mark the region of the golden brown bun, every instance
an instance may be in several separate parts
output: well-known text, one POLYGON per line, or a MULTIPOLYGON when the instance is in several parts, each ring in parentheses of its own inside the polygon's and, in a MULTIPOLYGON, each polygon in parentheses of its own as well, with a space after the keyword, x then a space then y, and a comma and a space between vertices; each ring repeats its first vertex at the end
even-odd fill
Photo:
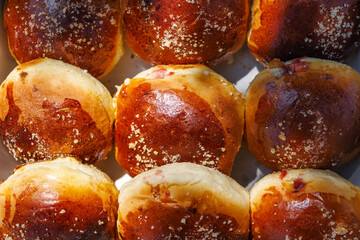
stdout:
POLYGON ((335 60, 341 60, 347 57, 355 48, 360 46, 360 0, 326 0, 280 1, 254 0, 252 11, 252 19, 251 28, 248 35, 248 47, 252 53, 260 63, 265 64, 276 58, 285 61, 304 56, 335 60))
POLYGON ((119 235, 121 239, 147 239, 151 240, 164 239, 248 239, 250 218, 249 199, 249 193, 233 179, 213 169, 190 163, 173 163, 142 173, 122 186, 119 197, 118 226, 119 235))
POLYGON ((18 240, 49 239, 53 240, 58 239, 116 239, 116 225, 118 202, 117 204, 118 191, 109 177, 93 166, 84 165, 72 158, 61 158, 51 161, 29 164, 17 168, 7 180, 0 185, 0 239, 18 240))
POLYGON ((273 240, 286 239, 293 240, 297 239, 316 240, 324 239, 329 240, 352 239, 354 240, 360 238, 360 189, 336 174, 327 170, 318 170, 304 169, 302 170, 292 170, 275 173, 268 175, 256 183, 250 191, 252 223, 251 227, 252 231, 253 239, 260 239, 273 240))
POLYGON ((250 9, 249 4, 249 0, 216 0, 212 1, 204 0, 151 0, 147 1, 137 0, 122 0, 123 14, 123 19, 126 41, 131 50, 145 61, 152 64, 199 64, 214 65, 227 59, 242 46, 246 38, 248 21, 250 9))
POLYGON ((15 158, 26 162, 30 162, 53 159, 58 156, 70 155, 78 157, 86 163, 94 163, 105 158, 112 147, 114 114, 111 95, 103 85, 89 74, 76 67, 57 60, 45 59, 37 59, 16 67, 2 84, 0 91, 0 132, 6 145, 15 158))
POLYGON ((336 62, 307 58, 305 59, 297 59, 284 64, 278 60, 271 62, 266 69, 259 73, 249 87, 246 94, 246 144, 250 152, 263 164, 273 170, 280 170, 286 168, 331 168, 342 164, 353 158, 360 151, 360 74, 348 66, 336 62))
POLYGON ((99 78, 105 75, 112 69, 123 53, 120 4, 120 0, 102 0, 84 1, 62 0, 7 0, 5 5, 4 16, 4 23, 10 51, 19 64, 38 58, 48 57, 66 62, 87 70, 95 77, 99 78))
POLYGON ((175 162, 192 162, 217 169, 226 174, 230 174, 235 156, 240 146, 243 132, 245 102, 241 94, 227 81, 222 77, 203 65, 165 65, 151 68, 139 74, 132 79, 126 79, 124 83, 119 89, 114 99, 116 115, 115 132, 115 142, 116 158, 122 167, 129 175, 133 176, 157 166, 175 162))

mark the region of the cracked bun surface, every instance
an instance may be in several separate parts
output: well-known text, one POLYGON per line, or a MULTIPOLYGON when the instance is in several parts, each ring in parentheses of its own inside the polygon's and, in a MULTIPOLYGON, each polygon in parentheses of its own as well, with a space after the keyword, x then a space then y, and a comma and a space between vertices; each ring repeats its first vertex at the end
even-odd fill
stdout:
POLYGON ((252 221, 251 228, 253 239, 263 239, 270 240, 287 239, 291 240, 300 239, 318 240, 321 239, 333 240, 348 239, 358 239, 360 236, 360 188, 352 184, 348 181, 336 174, 328 170, 301 169, 299 170, 285 170, 275 173, 266 176, 255 184, 250 191, 252 221))
POLYGON ((54 160, 28 164, 18 167, 10 177, 0 185, 0 239, 54 239, 90 239, 109 240, 117 239, 116 223, 118 206, 118 191, 110 178, 105 174, 93 166, 82 164, 73 158, 68 157, 54 160))
POLYGON ((17 66, 2 84, 0 90, 0 131, 4 142, 13 156, 19 161, 31 162, 54 159, 59 156, 76 156, 86 163, 92 164, 105 158, 112 147, 113 133, 114 111, 112 107, 112 97, 107 89, 97 80, 79 68, 62 62, 58 60, 46 59, 38 59, 17 66))
POLYGON ((107 74, 115 65, 123 53, 123 46, 121 21, 120 0, 98 0, 92 1, 54 0, 7 0, 4 9, 4 24, 10 51, 18 63, 24 63, 34 59, 46 57, 61 60, 86 70, 95 77, 99 78, 107 74))
POLYGON ((357 48, 360 46, 360 0, 324 0, 314 1, 310 0, 296 1, 276 1, 254 0, 252 11, 252 21, 247 40, 249 49, 260 63, 265 64, 276 58, 285 61, 300 57, 312 57, 339 61, 344 59, 357 48))
POLYGON ((118 228, 120 239, 215 239, 248 239, 250 218, 249 195, 247 191, 231 178, 213 169, 191 163, 172 163, 140 174, 122 186, 119 197, 118 228))
POLYGON ((241 93, 236 90, 234 86, 222 77, 203 65, 160 65, 149 69, 139 74, 132 79, 126 79, 114 98, 116 116, 115 129, 115 157, 122 167, 129 175, 134 176, 144 171, 166 164, 176 162, 191 162, 217 169, 226 174, 230 174, 235 156, 239 149, 243 133, 245 101, 241 93))
POLYGON ((122 0, 123 15, 123 19, 126 41, 131 50, 141 58, 151 64, 199 64, 214 65, 227 59, 242 46, 246 38, 250 8, 250 2, 247 0, 215 0, 211 1, 205 0, 150 0, 146 1, 140 0, 122 0))
POLYGON ((285 168, 330 168, 338 166, 354 158, 360 149, 360 74, 348 66, 333 61, 308 58, 301 58, 285 63, 275 60, 270 63, 267 68, 258 74, 248 88, 246 95, 246 128, 245 141, 249 150, 262 164, 273 170, 281 170, 285 168))

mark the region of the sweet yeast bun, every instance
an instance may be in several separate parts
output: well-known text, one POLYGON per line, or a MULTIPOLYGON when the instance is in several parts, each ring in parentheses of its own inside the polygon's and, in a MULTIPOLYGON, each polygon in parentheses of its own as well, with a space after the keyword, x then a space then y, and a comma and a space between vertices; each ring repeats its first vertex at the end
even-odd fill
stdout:
POLYGON ((149 69, 139 74, 132 79, 126 79, 124 83, 119 89, 114 99, 116 116, 115 129, 115 141, 116 159, 127 173, 133 176, 157 166, 175 162, 192 162, 217 169, 226 174, 230 174, 235 156, 240 146, 243 133, 245 101, 240 93, 236 90, 234 86, 222 77, 203 65, 160 65, 149 69))
POLYGON ((322 0, 314 1, 310 0, 298 1, 276 1, 254 0, 252 11, 252 17, 251 28, 248 35, 248 46, 253 55, 264 65, 275 58, 285 61, 304 56, 311 57, 334 60, 341 60, 347 57, 355 48, 360 46, 360 0, 322 0))
POLYGON ((332 61, 309 58, 302 58, 285 63, 275 60, 269 64, 267 68, 258 74, 248 88, 246 95, 246 144, 250 152, 263 164, 273 170, 280 170, 286 168, 329 168, 341 165, 354 157, 360 151, 360 74, 348 66, 332 61))
POLYGON ((120 239, 244 239, 248 239, 250 218, 249 195, 247 191, 231 178, 213 169, 191 163, 172 163, 140 174, 122 186, 119 197, 118 228, 120 239))
POLYGON ((99 78, 105 75, 112 69, 123 53, 121 21, 120 0, 114 0, 78 1, 68 0, 7 0, 5 4, 4 13, 4 23, 7 36, 9 49, 18 63, 23 63, 38 58, 48 57, 66 62, 87 70, 95 77, 99 78))
POLYGON ((70 155, 75 156, 88 163, 94 163, 105 158, 112 147, 114 114, 112 106, 112 97, 106 88, 97 80, 79 68, 62 62, 58 60, 46 59, 37 59, 16 67, 2 84, 0 90, 0 132, 6 145, 15 158, 22 161, 30 162, 53 159, 58 156, 70 155))
POLYGON ((68 157, 54 160, 24 165, 16 169, 12 175, 0 185, 0 239, 76 239, 116 239, 116 224, 118 204, 117 202, 118 192, 114 184, 108 176, 99 170, 92 166, 82 164, 73 158, 68 157))
POLYGON ((264 239, 268 240, 289 239, 323 240, 358 239, 360 236, 360 188, 352 184, 338 175, 328 170, 300 169, 302 170, 286 170, 268 175, 256 183, 250 191, 252 224, 251 224, 253 239, 264 239))
POLYGON ((250 9, 249 0, 193 0, 189 1, 177 0, 151 0, 147 1, 137 0, 122 0, 123 14, 123 19, 126 41, 131 50, 145 61, 152 64, 199 64, 214 65, 227 59, 242 46, 246 38, 248 21, 250 9))

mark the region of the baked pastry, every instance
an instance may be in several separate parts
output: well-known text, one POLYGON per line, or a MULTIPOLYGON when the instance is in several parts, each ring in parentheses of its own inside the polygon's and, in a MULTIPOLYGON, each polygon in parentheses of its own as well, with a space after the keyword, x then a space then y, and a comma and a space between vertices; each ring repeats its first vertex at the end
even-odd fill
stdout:
POLYGON ((190 239, 248 239, 250 218, 249 195, 247 191, 231 178, 215 170, 191 163, 174 163, 150 170, 139 175, 122 186, 119 197, 118 228, 120 239, 190 239))
POLYGON ((42 58, 46 57, 60 60, 77 66, 86 70, 95 77, 99 78, 107 74, 115 65, 123 53, 120 0, 75 1, 71 0, 7 0, 4 9, 4 24, 10 51, 18 63, 23 63, 38 58, 42 58))
POLYGON ((191 162, 217 169, 226 174, 230 174, 235 156, 240 147, 243 132, 245 100, 232 84, 227 81, 222 77, 203 65, 159 65, 140 73, 132 79, 126 79, 114 98, 116 116, 115 127, 115 157, 122 167, 129 175, 134 176, 144 171, 166 164, 176 162, 191 162))
POLYGON ((16 169, 12 175, 0 185, 0 239, 52 239, 116 239, 116 224, 118 205, 117 201, 118 191, 109 177, 95 167, 82 164, 73 158, 68 157, 54 160, 24 165, 16 169))
POLYGON ((57 60, 47 59, 37 59, 16 67, 2 84, 0 91, 0 132, 5 144, 16 159, 27 162, 46 160, 65 155, 76 156, 86 163, 94 163, 105 158, 112 147, 113 133, 114 111, 112 107, 112 97, 107 89, 97 80, 79 68, 57 60))
POLYGON ((212 1, 204 0, 193 0, 189 1, 177 0, 151 0, 147 1, 137 0, 124 0, 122 3, 124 28, 126 41, 131 50, 142 59, 151 64, 199 64, 214 65, 227 59, 242 46, 246 38, 248 21, 250 9, 248 0, 216 0, 212 1))
POLYGON ((268 175, 256 183, 250 191, 251 205, 251 215, 252 219, 251 230, 254 239, 265 239, 269 240, 288 239, 327 240, 332 239, 336 240, 345 239, 358 239, 360 236, 360 188, 352 184, 338 175, 328 170, 320 170, 303 169, 299 170, 286 170, 268 175))
POLYGON ((360 0, 321 0, 315 1, 309 0, 297 1, 275 1, 255 0, 252 9, 252 17, 251 28, 248 35, 248 47, 252 53, 260 63, 265 64, 276 58, 285 61, 304 56, 311 57, 334 60, 343 60, 358 47, 360 46, 360 0))
POLYGON ((302 58, 285 63, 275 60, 269 64, 267 69, 260 72, 249 86, 246 95, 246 144, 250 152, 263 164, 273 170, 280 170, 286 168, 330 168, 341 165, 356 156, 360 149, 360 74, 348 66, 332 61, 307 58, 302 58))

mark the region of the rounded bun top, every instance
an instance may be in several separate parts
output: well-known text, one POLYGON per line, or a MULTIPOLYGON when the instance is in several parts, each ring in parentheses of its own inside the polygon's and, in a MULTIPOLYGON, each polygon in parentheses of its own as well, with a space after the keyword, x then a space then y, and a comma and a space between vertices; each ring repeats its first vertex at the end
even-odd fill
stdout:
POLYGON ((173 162, 193 162, 217 169, 226 174, 230 174, 235 156, 240 146, 243 132, 245 100, 240 92, 230 83, 222 77, 203 65, 159 65, 138 74, 132 79, 126 79, 115 96, 114 103, 116 111, 115 138, 116 156, 123 169, 133 176, 154 167, 173 162))
POLYGON ((123 12, 123 18, 126 40, 131 50, 140 57, 149 63, 154 64, 199 64, 214 65, 225 60, 240 48, 246 39, 247 28, 250 9, 248 0, 218 0, 214 1, 200 0, 185 1, 179 0, 151 0, 147 1, 135 0, 122 0, 123 12))
POLYGON ((112 104, 112 96, 103 84, 89 74, 77 67, 58 60, 45 58, 31 61, 17 66, 2 84, 0 91, 0 127, 4 142, 9 148, 14 157, 20 160, 28 162, 51 159, 61 155, 67 155, 76 156, 89 163, 93 163, 105 158, 112 146, 113 133, 114 111, 112 104))
MULTIPOLYGON (((214 111, 218 111, 214 105, 217 105, 220 99, 228 98, 237 103, 243 103, 244 99, 241 93, 237 91, 233 84, 232 84, 219 74, 215 72, 205 65, 197 64, 191 64, 187 65, 159 65, 146 70, 137 74, 131 81, 136 79, 137 84, 139 84, 146 79, 156 86, 163 86, 164 88, 169 86, 177 88, 184 89, 194 92, 209 103, 210 106, 214 108, 214 111)), ((243 104, 236 105, 236 109, 240 111, 244 107, 243 104)), ((229 104, 229 100, 225 103, 229 104)))
POLYGON ((146 202, 146 199, 153 199, 153 189, 162 185, 166 186, 171 200, 177 205, 185 207, 191 206, 191 199, 200 199, 207 194, 212 197, 208 202, 204 202, 205 206, 214 204, 212 211, 229 215, 234 217, 239 223, 244 221, 243 216, 237 214, 237 210, 246 211, 249 207, 249 199, 248 192, 232 178, 225 175, 216 170, 192 163, 172 163, 142 173, 123 185, 120 190, 119 203, 121 216, 126 216, 132 211, 146 202))
POLYGON ((332 195, 339 195, 350 201, 356 199, 360 200, 360 188, 356 186, 337 174, 329 170, 309 169, 290 169, 288 170, 284 170, 280 172, 276 172, 267 175, 253 185, 250 191, 250 197, 252 202, 261 203, 262 198, 270 188, 275 188, 282 194, 285 196, 287 192, 309 192, 314 193, 319 192, 332 195))
POLYGON ((256 183, 250 191, 252 223, 252 232, 254 239, 267 239, 271 240, 284 239, 355 239, 359 238, 360 228, 359 224, 360 218, 360 188, 352 184, 348 181, 336 174, 327 170, 305 169, 300 169, 296 170, 287 170, 267 175, 256 183))
POLYGON ((53 160, 29 164, 18 167, 10 177, 0 185, 0 239, 7 239, 116 239, 117 202, 118 192, 112 180, 104 173, 92 166, 82 164, 74 158, 67 157, 53 160))
MULTIPOLYGON (((100 118, 95 116, 99 114, 96 109, 100 107, 105 110, 110 121, 114 122, 114 110, 112 106, 111 95, 104 85, 85 71, 79 68, 61 61, 48 58, 41 58, 18 65, 8 76, 2 84, 3 87, 13 85, 14 98, 23 99, 29 97, 28 104, 33 105, 38 104, 38 101, 48 100, 54 102, 60 102, 67 98, 72 99, 77 99, 85 110, 91 115, 93 119, 100 118), (44 98, 28 96, 24 94, 30 90, 38 95, 43 96, 44 98), (98 101, 98 106, 93 106, 93 101, 98 101)), ((1 107, 1 119, 5 116, 9 107, 5 105, 1 107)), ((34 111, 31 107, 27 111, 34 111)), ((22 109, 24 112, 26 109, 22 109)))
POLYGON ((120 0, 114 0, 78 1, 67 0, 49 1, 51 0, 9 0, 5 2, 4 15, 4 23, 8 41, 9 49, 16 60, 21 64, 34 59, 46 57, 61 60, 87 70, 95 77, 99 78, 105 75, 112 69, 123 53, 121 23, 120 0))
POLYGON ((334 61, 311 58, 300 58, 284 63, 276 59, 269 63, 266 69, 260 72, 251 83, 246 93, 246 141, 248 149, 259 161, 272 170, 280 170, 286 168, 332 168, 340 165, 355 157, 360 150, 359 134, 360 124, 358 120, 360 116, 360 74, 350 67, 334 61))
POLYGON ((275 1, 255 0, 252 9, 252 21, 248 36, 248 46, 253 55, 263 64, 265 64, 276 58, 285 61, 304 56, 341 61, 349 56, 360 44, 360 4, 358 0, 351 0, 341 1, 337 0, 301 1, 275 1))
MULTIPOLYGON (((82 163, 73 157, 62 157, 57 159, 35 163, 21 165, 16 168, 13 173, 1 186, 4 190, 7 186, 12 188, 14 192, 18 191, 20 192, 24 190, 24 181, 27 179, 37 179, 38 183, 52 182, 60 184, 64 186, 83 188, 83 187, 88 186, 83 189, 89 191, 91 188, 94 193, 98 192, 96 189, 103 191, 105 189, 111 190, 111 191, 115 196, 118 192, 113 182, 108 175, 91 165, 80 164, 82 163)), ((98 197, 101 197, 100 193, 98 197)))
POLYGON ((213 169, 191 163, 173 163, 141 173, 121 187, 119 198, 119 211, 118 228, 120 236, 125 239, 131 236, 147 239, 167 239, 173 237, 184 239, 247 239, 249 234, 250 209, 248 192, 233 179, 213 169))

